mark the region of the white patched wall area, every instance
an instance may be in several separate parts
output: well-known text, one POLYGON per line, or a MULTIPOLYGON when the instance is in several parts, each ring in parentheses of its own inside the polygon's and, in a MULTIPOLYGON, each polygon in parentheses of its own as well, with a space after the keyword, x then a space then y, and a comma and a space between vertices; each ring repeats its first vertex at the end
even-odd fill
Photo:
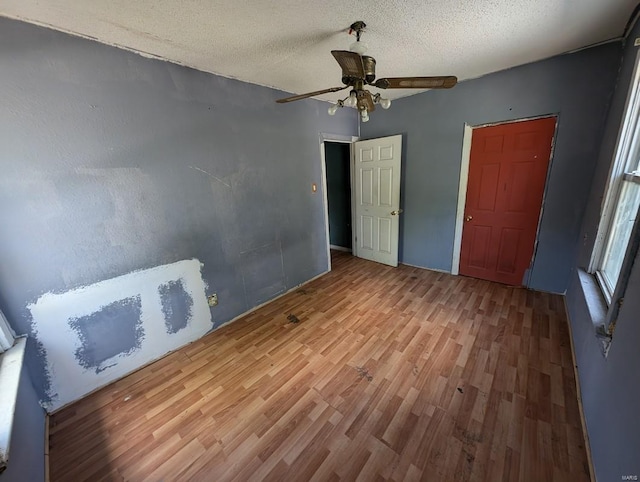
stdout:
POLYGON ((135 272, 63 293, 46 293, 28 307, 32 315, 33 333, 43 347, 50 384, 48 395, 50 400, 43 405, 49 411, 55 410, 202 336, 212 328, 211 312, 206 299, 206 284, 202 278, 200 260, 192 259, 135 272))

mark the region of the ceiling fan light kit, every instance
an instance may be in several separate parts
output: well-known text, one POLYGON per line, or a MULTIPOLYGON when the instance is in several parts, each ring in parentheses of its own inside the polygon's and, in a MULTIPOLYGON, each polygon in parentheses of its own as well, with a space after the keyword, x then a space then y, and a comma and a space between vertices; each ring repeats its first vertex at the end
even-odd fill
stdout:
POLYGON ((457 78, 453 76, 423 77, 401 77, 376 79, 375 71, 376 61, 373 57, 366 55, 367 45, 360 39, 366 25, 363 21, 356 21, 349 27, 349 34, 355 33, 356 41, 350 45, 350 51, 338 50, 332 50, 332 54, 342 69, 342 82, 345 87, 335 87, 318 91, 293 96, 277 100, 278 103, 286 103, 328 93, 335 92, 351 88, 349 96, 339 100, 328 108, 328 115, 335 115, 338 109, 344 107, 355 107, 359 112, 361 121, 366 123, 369 119, 369 114, 374 111, 377 104, 383 109, 389 109, 392 100, 382 97, 379 93, 373 94, 365 88, 365 85, 381 89, 417 89, 450 88, 457 84, 457 78))

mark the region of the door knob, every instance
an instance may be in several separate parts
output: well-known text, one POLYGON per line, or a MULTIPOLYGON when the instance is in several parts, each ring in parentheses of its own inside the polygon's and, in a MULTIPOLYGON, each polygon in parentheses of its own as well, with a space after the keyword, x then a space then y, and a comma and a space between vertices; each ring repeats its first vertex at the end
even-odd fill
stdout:
POLYGON ((472 220, 474 218, 470 215, 467 215, 465 218, 465 219, 467 222, 472 220))
POLYGON ((390 214, 394 216, 398 215, 403 212, 403 209, 398 209, 400 210, 395 210, 390 213, 390 214))

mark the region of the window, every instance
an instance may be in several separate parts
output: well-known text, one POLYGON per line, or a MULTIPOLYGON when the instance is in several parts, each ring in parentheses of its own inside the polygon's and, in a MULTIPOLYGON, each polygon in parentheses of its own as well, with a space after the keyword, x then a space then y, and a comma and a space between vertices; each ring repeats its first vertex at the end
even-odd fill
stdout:
POLYGON ((611 171, 604 204, 603 214, 599 228, 590 271, 596 276, 607 302, 611 304, 614 293, 620 277, 640 203, 640 70, 637 59, 622 126, 620 132, 613 165, 611 171))

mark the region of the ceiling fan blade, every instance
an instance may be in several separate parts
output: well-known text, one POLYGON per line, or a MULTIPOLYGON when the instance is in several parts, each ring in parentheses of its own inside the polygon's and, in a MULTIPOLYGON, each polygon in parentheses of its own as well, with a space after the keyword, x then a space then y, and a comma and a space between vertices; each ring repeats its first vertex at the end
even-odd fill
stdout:
POLYGON ((331 53, 342 68, 343 77, 353 77, 359 79, 364 79, 365 75, 362 57, 357 53, 349 51, 339 50, 333 50, 331 53))
POLYGON ((453 76, 436 76, 432 77, 406 77, 386 78, 378 79, 373 85, 378 88, 384 89, 391 88, 422 88, 426 89, 441 88, 450 88, 456 85, 457 81, 457 77, 453 76))
POLYGON ((358 100, 357 101, 358 110, 360 111, 364 106, 369 114, 375 110, 375 105, 372 96, 370 92, 365 90, 362 90, 357 93, 358 100))
POLYGON ((304 99, 327 93, 337 92, 348 88, 348 85, 343 87, 335 87, 327 89, 312 92, 293 96, 281 99, 276 100, 277 103, 286 103, 304 99))

